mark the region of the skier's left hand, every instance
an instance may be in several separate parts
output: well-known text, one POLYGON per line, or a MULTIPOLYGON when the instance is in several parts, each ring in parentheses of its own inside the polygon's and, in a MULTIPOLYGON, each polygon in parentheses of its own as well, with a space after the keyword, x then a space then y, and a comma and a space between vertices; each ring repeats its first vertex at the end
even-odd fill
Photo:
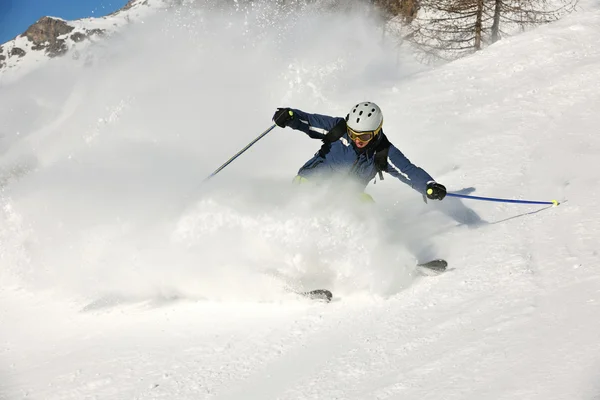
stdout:
POLYGON ((272 118, 276 125, 282 128, 285 128, 292 120, 294 116, 294 115, 293 111, 289 108, 277 108, 277 110, 274 114, 272 118))
POLYGON ((447 191, 444 185, 438 183, 434 181, 431 181, 427 183, 426 191, 426 195, 429 199, 436 200, 442 200, 446 195, 447 191))

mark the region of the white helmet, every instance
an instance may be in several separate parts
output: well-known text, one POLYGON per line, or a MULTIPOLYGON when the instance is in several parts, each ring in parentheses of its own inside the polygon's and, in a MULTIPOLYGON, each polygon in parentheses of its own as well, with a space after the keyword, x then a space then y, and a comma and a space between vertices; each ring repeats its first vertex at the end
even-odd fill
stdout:
POLYGON ((377 131, 381 126, 383 122, 383 115, 381 109, 375 103, 369 102, 364 102, 357 104, 351 109, 346 117, 347 126, 355 132, 362 132, 377 131))

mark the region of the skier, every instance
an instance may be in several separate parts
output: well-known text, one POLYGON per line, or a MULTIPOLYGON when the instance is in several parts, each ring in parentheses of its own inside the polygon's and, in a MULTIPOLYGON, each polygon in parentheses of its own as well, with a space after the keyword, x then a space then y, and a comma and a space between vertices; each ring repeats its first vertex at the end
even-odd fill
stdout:
POLYGON ((352 107, 345 118, 307 113, 297 109, 285 108, 278 108, 273 117, 275 124, 282 128, 288 127, 305 132, 309 137, 324 141, 321 149, 301 167, 295 179, 296 182, 310 181, 324 175, 341 174, 352 177, 362 191, 378 175, 383 180, 382 171, 394 176, 428 198, 434 200, 441 200, 447 195, 445 186, 437 182, 424 170, 411 163, 402 152, 389 142, 382 129, 383 117, 381 109, 374 102, 361 102, 352 107))

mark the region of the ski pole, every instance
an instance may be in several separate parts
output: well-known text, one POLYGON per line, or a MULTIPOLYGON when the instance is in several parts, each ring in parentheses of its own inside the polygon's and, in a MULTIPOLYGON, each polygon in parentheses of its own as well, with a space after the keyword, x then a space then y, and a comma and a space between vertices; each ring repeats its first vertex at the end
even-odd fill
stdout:
POLYGON ((504 199, 498 198, 484 197, 465 195, 454 193, 447 193, 447 196, 461 198, 478 200, 496 202, 514 203, 527 204, 541 204, 557 206, 560 204, 557 200, 547 201, 536 201, 524 200, 504 199))
POLYGON ((276 124, 274 124, 266 130, 237 153, 228 160, 211 174, 206 178, 205 178, 203 182, 208 180, 217 174, 226 167, 238 157, 266 135, 276 127, 276 124))

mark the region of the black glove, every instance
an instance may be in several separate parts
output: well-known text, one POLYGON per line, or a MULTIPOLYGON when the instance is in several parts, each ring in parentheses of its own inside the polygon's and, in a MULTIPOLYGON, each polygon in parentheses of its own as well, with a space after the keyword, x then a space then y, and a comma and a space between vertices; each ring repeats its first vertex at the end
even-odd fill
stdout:
POLYGON ((447 191, 445 187, 445 186, 433 181, 427 182, 426 193, 427 198, 434 200, 442 200, 446 195, 447 191))
POLYGON ((278 108, 272 118, 276 125, 282 128, 285 128, 293 118, 294 116, 293 111, 289 108, 278 108))

